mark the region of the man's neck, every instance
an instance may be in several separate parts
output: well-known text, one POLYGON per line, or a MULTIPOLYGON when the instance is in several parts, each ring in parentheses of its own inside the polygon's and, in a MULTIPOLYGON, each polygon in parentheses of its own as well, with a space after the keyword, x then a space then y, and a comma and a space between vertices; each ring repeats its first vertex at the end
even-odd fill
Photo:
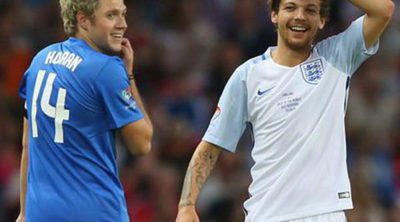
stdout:
POLYGON ((96 51, 101 52, 99 48, 96 45, 88 36, 85 32, 81 31, 82 32, 78 32, 75 36, 75 38, 81 39, 82 40, 86 42, 90 47, 96 51))
POLYGON ((310 56, 311 52, 311 47, 303 50, 294 50, 280 44, 278 44, 278 46, 271 54, 272 58, 274 61, 276 63, 284 66, 293 67, 303 62, 310 56))

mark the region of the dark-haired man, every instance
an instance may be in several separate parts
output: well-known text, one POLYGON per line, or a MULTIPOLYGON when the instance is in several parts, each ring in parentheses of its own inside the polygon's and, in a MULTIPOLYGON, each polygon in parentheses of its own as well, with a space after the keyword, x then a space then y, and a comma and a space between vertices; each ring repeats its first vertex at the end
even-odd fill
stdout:
POLYGON ((252 182, 249 188, 250 197, 244 204, 246 215, 245 222, 270 222, 281 221, 346 222, 344 210, 352 208, 351 192, 346 163, 346 146, 344 120, 350 79, 359 66, 378 49, 378 39, 388 23, 394 10, 394 3, 390 0, 349 0, 366 14, 353 22, 344 32, 315 44, 313 42, 319 30, 323 28, 328 18, 329 0, 269 0, 268 5, 271 12, 271 20, 276 26, 278 37, 277 46, 269 48, 264 54, 249 60, 237 68, 228 82, 219 101, 217 110, 202 141, 198 146, 190 162, 185 179, 176 222, 199 222, 195 208, 195 203, 201 188, 218 158, 221 148, 233 152, 247 124, 252 126, 254 138, 254 146, 251 154, 255 162, 251 170, 252 182))

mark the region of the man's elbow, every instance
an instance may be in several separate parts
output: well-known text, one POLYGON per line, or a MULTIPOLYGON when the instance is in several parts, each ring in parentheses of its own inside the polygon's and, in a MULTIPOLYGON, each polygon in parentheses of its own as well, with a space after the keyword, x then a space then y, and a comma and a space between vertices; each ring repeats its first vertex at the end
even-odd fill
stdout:
POLYGON ((383 5, 384 3, 384 10, 382 12, 381 17, 385 19, 385 20, 389 20, 391 19, 395 9, 395 3, 391 0, 387 0, 382 3, 383 5))
POLYGON ((144 155, 148 154, 151 150, 152 145, 151 144, 153 133, 153 129, 149 129, 149 130, 141 145, 140 146, 139 150, 137 154, 138 155, 144 155))
POLYGON ((151 142, 146 143, 148 144, 144 144, 140 146, 140 148, 135 151, 135 155, 139 155, 139 156, 143 155, 147 155, 151 150, 151 142))
POLYGON ((141 138, 137 141, 134 142, 133 147, 129 150, 132 150, 132 153, 136 155, 144 155, 148 154, 151 150, 152 145, 151 144, 152 139, 153 135, 153 131, 152 127, 149 127, 149 128, 145 130, 141 136, 141 138))

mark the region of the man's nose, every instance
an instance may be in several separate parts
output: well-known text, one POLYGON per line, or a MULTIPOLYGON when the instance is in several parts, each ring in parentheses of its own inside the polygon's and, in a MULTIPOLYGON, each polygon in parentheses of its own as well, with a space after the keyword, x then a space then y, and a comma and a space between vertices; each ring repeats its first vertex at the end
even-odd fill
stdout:
POLYGON ((305 20, 305 10, 300 8, 300 9, 297 10, 295 14, 295 19, 298 20, 305 20))
POLYGON ((121 17, 117 25, 119 29, 120 28, 126 29, 128 25, 127 26, 126 18, 125 17, 121 17))

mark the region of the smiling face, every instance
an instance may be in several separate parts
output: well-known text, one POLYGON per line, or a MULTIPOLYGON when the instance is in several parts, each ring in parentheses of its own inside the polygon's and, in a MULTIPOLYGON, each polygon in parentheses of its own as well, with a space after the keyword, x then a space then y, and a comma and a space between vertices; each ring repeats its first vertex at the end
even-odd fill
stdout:
POLYGON ((316 36, 318 30, 323 28, 326 20, 320 16, 320 0, 281 0, 278 12, 271 12, 271 21, 277 26, 278 36, 278 46, 282 45, 292 50, 310 50, 312 43, 316 36))
POLYGON ((79 35, 91 46, 96 50, 101 52, 107 54, 115 55, 120 53, 122 48, 122 39, 127 28, 127 24, 125 19, 126 13, 126 7, 123 0, 99 0, 99 7, 95 10, 93 18, 88 18, 83 15, 82 16, 80 24, 81 27, 79 35))

